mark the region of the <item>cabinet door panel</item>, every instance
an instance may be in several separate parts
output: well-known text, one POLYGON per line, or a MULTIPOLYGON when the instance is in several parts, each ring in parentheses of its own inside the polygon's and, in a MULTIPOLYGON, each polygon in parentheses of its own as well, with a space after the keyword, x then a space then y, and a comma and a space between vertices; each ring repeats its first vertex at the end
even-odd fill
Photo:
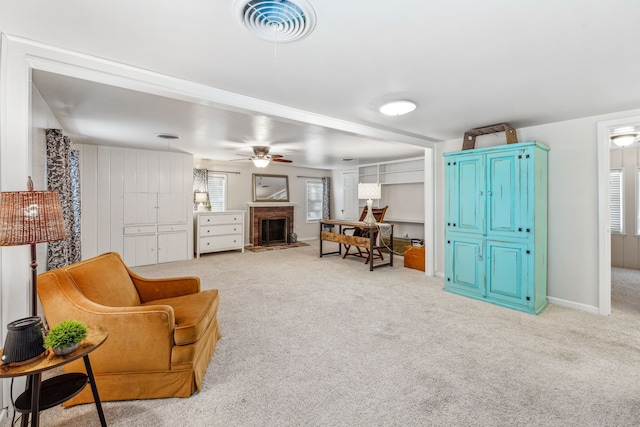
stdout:
POLYGON ((446 242, 447 259, 445 288, 459 292, 476 296, 484 296, 484 275, 483 242, 481 239, 476 239, 464 237, 449 237, 446 242))
POLYGON ((183 260, 187 259, 187 232, 176 232, 174 233, 162 233, 158 234, 158 261, 159 263, 183 260))
POLYGON ((492 299, 502 301, 509 304, 527 306, 530 302, 531 296, 527 294, 528 267, 529 259, 532 255, 527 253, 527 244, 496 241, 487 241, 487 296, 492 299))
POLYGON ((484 159, 483 155, 470 155, 468 156, 460 156, 447 163, 448 172, 447 198, 448 204, 444 210, 448 211, 446 215, 446 226, 447 230, 483 234, 485 226, 485 207, 486 199, 484 191, 485 187, 484 159))
POLYGON ((487 155, 488 170, 487 177, 487 196, 488 202, 487 223, 487 235, 516 236, 524 232, 521 223, 521 216, 520 169, 518 157, 520 150, 516 152, 508 152, 491 154, 487 155))
POLYGON ((130 235, 124 237, 124 251, 123 256, 125 263, 129 266, 136 266, 147 265, 156 263, 156 234, 150 234, 148 235, 130 235))

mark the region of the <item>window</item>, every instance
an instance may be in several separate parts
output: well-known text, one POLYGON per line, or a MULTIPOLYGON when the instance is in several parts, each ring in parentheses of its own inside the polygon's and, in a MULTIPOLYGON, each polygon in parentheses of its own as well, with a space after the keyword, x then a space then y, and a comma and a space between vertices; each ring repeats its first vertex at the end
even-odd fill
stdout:
POLYGON ((307 217, 307 221, 317 221, 322 219, 322 209, 323 189, 323 185, 321 181, 306 181, 306 197, 307 217))
POLYGON ((612 234, 623 234, 623 169, 610 169, 610 226, 612 234))
POLYGON ((209 196, 211 208, 211 211, 222 211, 226 210, 227 175, 221 174, 217 174, 212 172, 208 172, 208 184, 207 188, 209 196))

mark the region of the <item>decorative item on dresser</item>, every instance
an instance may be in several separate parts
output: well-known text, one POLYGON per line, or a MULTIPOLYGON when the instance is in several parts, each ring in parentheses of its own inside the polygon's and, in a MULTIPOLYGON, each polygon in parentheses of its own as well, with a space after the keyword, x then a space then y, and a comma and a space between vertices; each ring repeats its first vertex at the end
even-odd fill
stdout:
POLYGON ((232 211, 210 212, 198 212, 194 214, 195 254, 199 258, 201 253, 206 253, 240 249, 244 253, 244 233, 245 227, 244 222, 245 212, 240 210, 232 211))
POLYGON ((547 169, 548 147, 535 142, 524 142, 445 154, 445 290, 462 295, 533 314, 537 314, 547 306, 547 169))

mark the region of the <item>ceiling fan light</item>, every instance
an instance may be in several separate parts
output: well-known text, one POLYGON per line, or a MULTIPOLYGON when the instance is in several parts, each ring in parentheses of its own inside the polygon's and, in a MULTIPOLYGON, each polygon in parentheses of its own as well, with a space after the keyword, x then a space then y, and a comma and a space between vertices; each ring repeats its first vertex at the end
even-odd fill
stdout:
POLYGON ((266 158, 252 158, 251 160, 253 161, 254 165, 258 168, 263 168, 267 167, 270 162, 270 159, 266 158))
POLYGON ((388 102, 381 106, 379 110, 382 114, 389 116, 398 116, 406 114, 411 112, 416 109, 416 105, 414 102, 406 100, 398 100, 396 101, 388 102))
POLYGON ((610 137, 611 141, 616 145, 622 147, 628 146, 629 145, 633 143, 637 135, 633 134, 618 134, 620 135, 615 135, 610 137))

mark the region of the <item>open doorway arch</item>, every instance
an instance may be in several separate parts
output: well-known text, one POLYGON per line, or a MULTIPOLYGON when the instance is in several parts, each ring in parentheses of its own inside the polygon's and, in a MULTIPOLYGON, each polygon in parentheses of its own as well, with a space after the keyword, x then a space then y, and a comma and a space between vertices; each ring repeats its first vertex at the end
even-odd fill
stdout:
POLYGON ((640 124, 640 116, 621 119, 599 122, 597 127, 598 155, 598 200, 599 210, 598 214, 599 264, 598 291, 599 289, 599 303, 598 312, 602 315, 609 315, 611 312, 611 241, 610 218, 610 200, 609 181, 610 159, 610 143, 609 136, 611 129, 626 126, 632 126, 640 124))

